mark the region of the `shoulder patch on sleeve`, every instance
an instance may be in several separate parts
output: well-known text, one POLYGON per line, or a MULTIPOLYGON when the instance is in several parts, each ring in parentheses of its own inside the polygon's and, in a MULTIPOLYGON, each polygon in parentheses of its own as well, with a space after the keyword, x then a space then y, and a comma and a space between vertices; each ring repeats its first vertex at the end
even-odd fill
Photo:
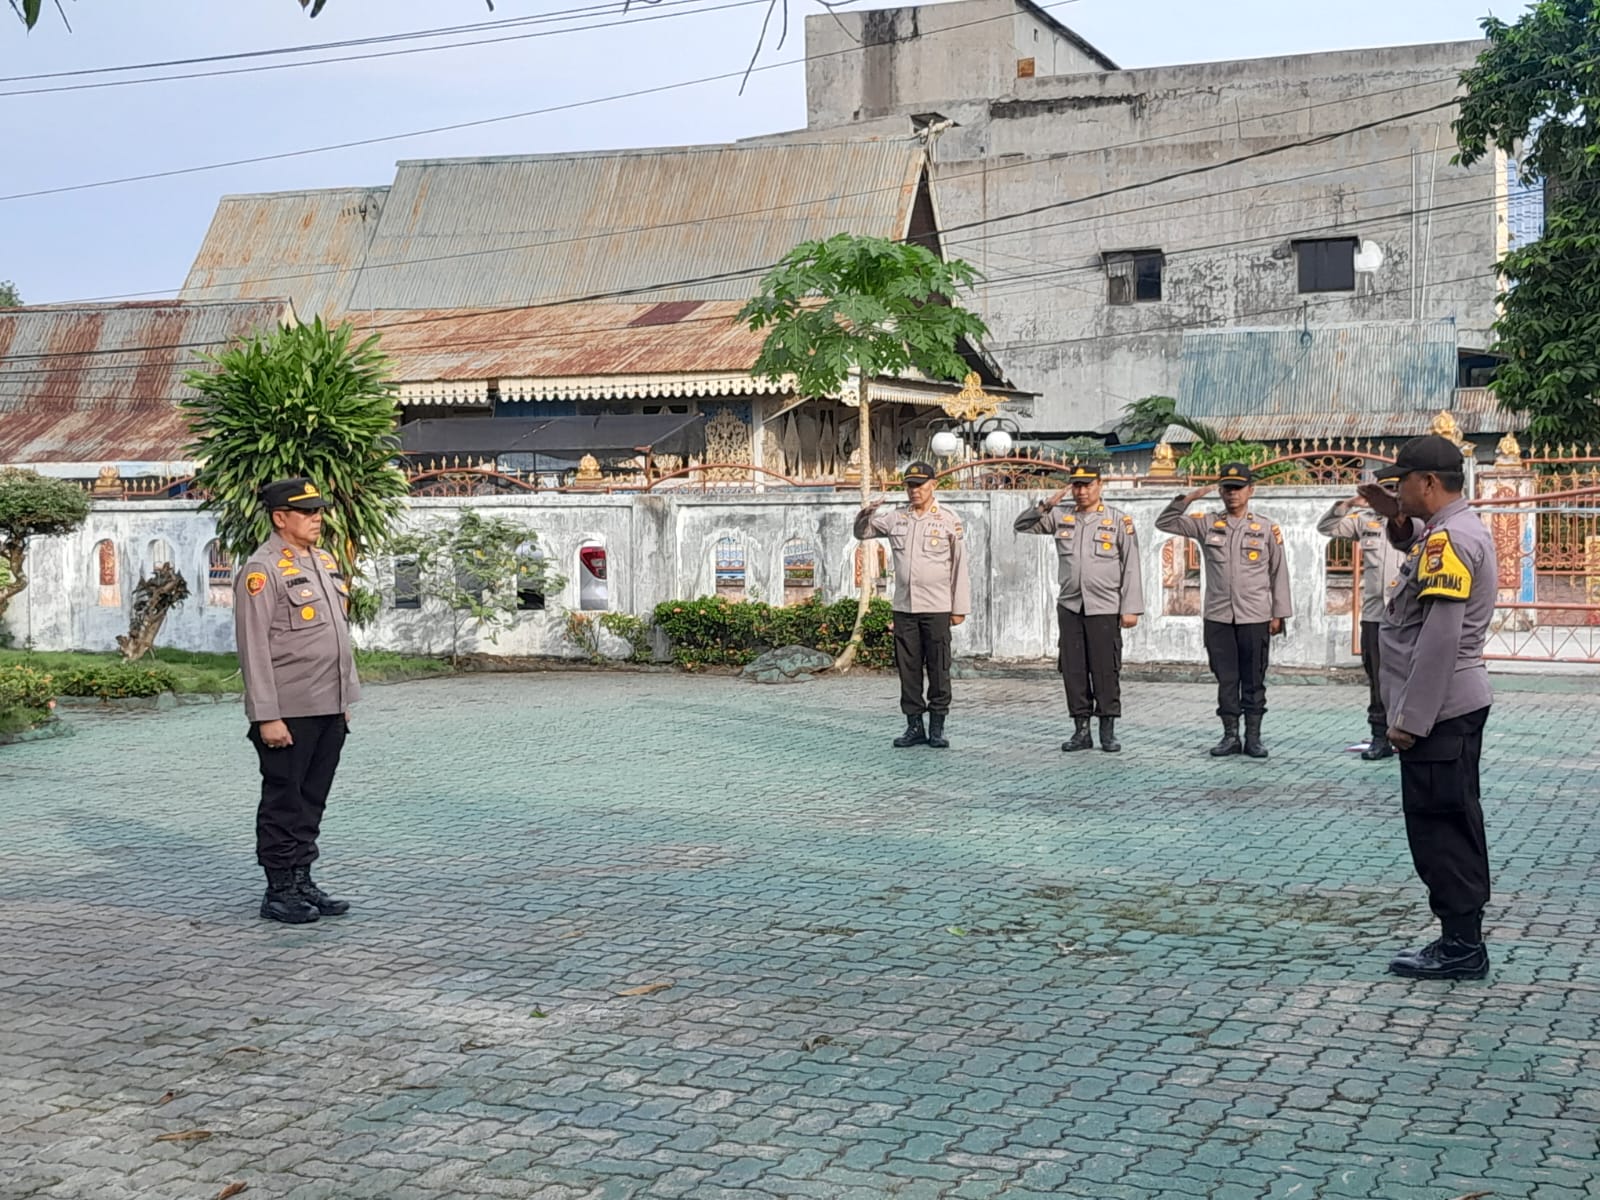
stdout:
POLYGON ((245 585, 247 593, 253 597, 260 594, 266 586, 267 577, 263 572, 255 571, 245 575, 245 585))
POLYGON ((1441 530, 1429 535, 1422 550, 1418 574, 1420 599, 1466 600, 1470 595, 1473 579, 1471 572, 1454 547, 1447 531, 1441 530))
POLYGON ((1123 530, 1125 534, 1131 535, 1135 533, 1135 526, 1133 518, 1128 515, 1123 515, 1122 520, 1123 530))
POLYGON ((1271 527, 1273 537, 1277 544, 1283 545, 1283 537, 1281 527, 1274 523, 1271 527))

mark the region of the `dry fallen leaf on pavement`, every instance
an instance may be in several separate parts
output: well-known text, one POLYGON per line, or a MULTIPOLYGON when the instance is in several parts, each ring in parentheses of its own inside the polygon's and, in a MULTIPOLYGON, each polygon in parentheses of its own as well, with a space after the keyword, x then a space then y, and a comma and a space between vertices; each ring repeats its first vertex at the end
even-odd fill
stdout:
POLYGON ((206 1140, 213 1136, 212 1131, 201 1129, 195 1129, 186 1131, 163 1134, 154 1138, 154 1142, 185 1142, 206 1140))
POLYGON ((236 1196, 248 1189, 248 1184, 242 1181, 237 1181, 227 1185, 217 1193, 213 1200, 228 1200, 232 1197, 236 1196))
POLYGON ((1466 1194, 1456 1198, 1456 1200, 1482 1200, 1495 1194, 1491 1191, 1479 1191, 1466 1194))
POLYGON ((672 981, 666 981, 625 989, 615 993, 621 997, 641 996, 669 989, 675 985, 672 981))
POLYGON ((487 1043, 469 1040, 462 1042, 459 1047, 459 1052, 467 1052, 494 1047, 492 1043, 487 1043))
POLYGON ((263 1053, 264 1051, 259 1047, 251 1045, 244 1045, 231 1048, 225 1053, 231 1054, 236 1053, 263 1053))
POLYGON ((153 1103, 156 1107, 167 1104, 176 1098, 178 1094, 175 1090, 169 1090, 153 1103))

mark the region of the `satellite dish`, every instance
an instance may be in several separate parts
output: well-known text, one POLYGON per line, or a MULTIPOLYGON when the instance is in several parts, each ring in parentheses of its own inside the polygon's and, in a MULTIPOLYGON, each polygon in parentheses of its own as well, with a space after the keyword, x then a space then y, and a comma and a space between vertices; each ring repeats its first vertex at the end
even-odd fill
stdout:
POLYGON ((1385 255, 1381 246, 1374 242, 1363 240, 1360 244, 1354 260, 1354 269, 1360 273, 1375 273, 1384 265, 1385 255))

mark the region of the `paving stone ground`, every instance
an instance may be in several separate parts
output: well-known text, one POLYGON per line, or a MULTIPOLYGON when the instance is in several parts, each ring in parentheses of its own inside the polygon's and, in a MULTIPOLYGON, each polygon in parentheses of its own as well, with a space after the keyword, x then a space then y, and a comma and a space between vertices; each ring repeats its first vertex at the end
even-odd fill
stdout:
POLYGON ((1275 687, 1267 725, 1272 760, 1212 762, 1211 690, 1190 684, 1132 684, 1122 754, 1061 755, 1062 704, 1050 678, 959 680, 950 751, 894 751, 896 684, 881 676, 778 687, 673 675, 559 674, 464 678, 372 689, 360 710, 325 832, 322 882, 355 902, 353 915, 300 929, 260 922, 252 851, 253 761, 236 704, 75 719, 78 735, 0 752, 0 1197, 205 1199, 242 1180, 248 1200, 366 1197, 709 1198, 1323 1198, 1559 1200, 1599 1196, 1600 1060, 1600 697, 1595 690, 1503 693, 1485 740, 1486 802, 1498 893, 1488 921, 1496 968, 1488 983, 1414 984, 1383 974, 1388 954, 1431 934, 1404 845, 1396 770, 1343 752, 1362 731, 1363 691, 1343 686, 1275 687), (156 1141, 199 1128, 208 1140, 156 1141))

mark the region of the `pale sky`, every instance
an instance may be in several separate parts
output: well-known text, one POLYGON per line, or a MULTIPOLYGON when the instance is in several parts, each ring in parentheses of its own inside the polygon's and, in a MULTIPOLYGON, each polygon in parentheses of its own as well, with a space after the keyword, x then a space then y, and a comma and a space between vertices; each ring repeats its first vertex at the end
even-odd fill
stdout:
MULTIPOLYGON (((636 1, 627 16, 589 14, 603 0, 498 0, 492 15, 481 0, 332 0, 314 22, 292 0, 61 0, 74 31, 67 32, 50 1, 31 36, 0 6, 0 92, 105 81, 123 75, 20 81, 16 77, 250 51, 564 12, 585 12, 566 21, 623 21, 615 27, 372 60, 130 86, 0 97, 0 196, 340 143, 565 104, 742 70, 755 45, 764 7, 751 0, 636 1)), ((389 182, 396 159, 718 142, 805 125, 804 73, 799 63, 755 74, 741 97, 735 79, 459 130, 271 162, 33 198, 0 200, 0 279, 13 279, 27 302, 41 303, 142 293, 170 295, 180 286, 221 194, 389 182)), ((1282 0, 1068 0, 1040 0, 1059 19, 1127 67, 1474 38, 1488 0, 1350 0, 1334 5, 1287 4, 1282 0)), ((803 16, 822 10, 810 0, 791 0, 790 42, 776 49, 777 17, 761 64, 781 63, 803 55, 803 16)), ((1509 21, 1524 9, 1523 0, 1496 0, 1496 12, 1509 21)), ((479 38, 524 33, 545 26, 490 30, 479 38)), ((234 62, 172 70, 211 70, 256 65, 234 62)), ((378 46, 330 54, 373 53, 378 46)))

